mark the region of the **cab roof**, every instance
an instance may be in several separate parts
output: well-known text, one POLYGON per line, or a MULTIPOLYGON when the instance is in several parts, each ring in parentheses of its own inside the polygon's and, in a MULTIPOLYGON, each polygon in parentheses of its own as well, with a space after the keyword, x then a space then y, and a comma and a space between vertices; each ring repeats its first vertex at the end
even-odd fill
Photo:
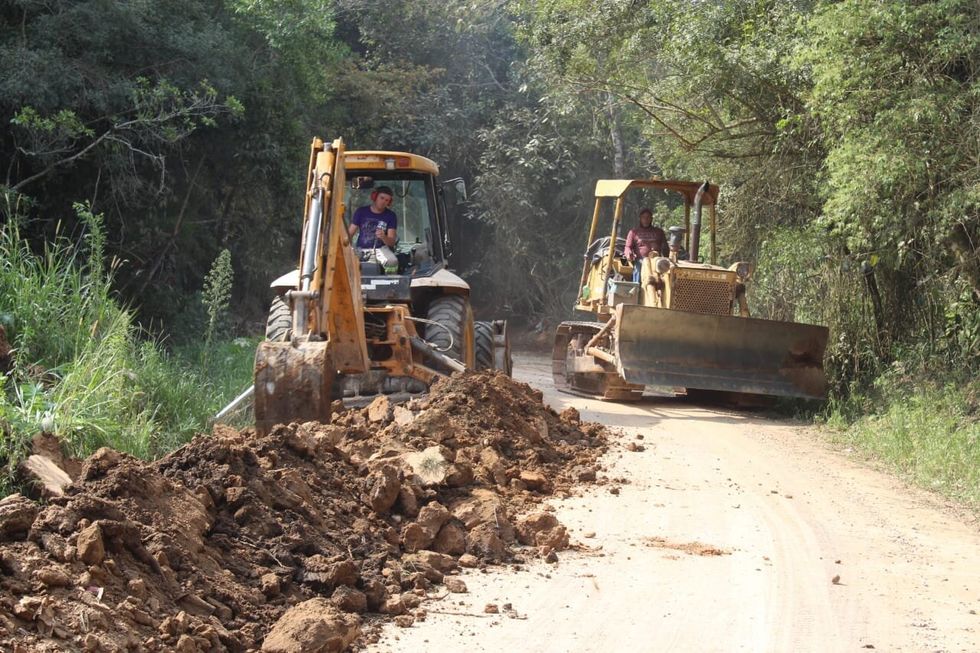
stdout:
MULTIPOLYGON (((595 197, 606 197, 619 198, 631 188, 658 188, 683 194, 688 204, 693 204, 696 193, 704 182, 675 180, 668 180, 657 177, 646 179, 634 179, 630 180, 612 179, 597 180, 595 191, 595 197)), ((702 198, 702 205, 716 205, 720 187, 710 183, 708 189, 702 198)))
POLYGON ((422 172, 438 176, 439 170, 437 164, 433 161, 425 157, 405 152, 391 151, 345 151, 344 156, 344 163, 346 168, 356 170, 397 170, 422 172))

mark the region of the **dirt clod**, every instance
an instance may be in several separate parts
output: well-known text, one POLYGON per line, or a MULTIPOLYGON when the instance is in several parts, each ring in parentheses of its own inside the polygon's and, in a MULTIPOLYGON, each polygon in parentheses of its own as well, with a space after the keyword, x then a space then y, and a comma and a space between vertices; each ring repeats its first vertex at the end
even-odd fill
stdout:
POLYGON ((276 622, 263 642, 261 650, 266 653, 339 653, 347 648, 359 634, 360 622, 356 616, 341 613, 323 598, 315 598, 299 604, 289 610, 276 622))
POLYGON ((543 405, 539 393, 498 373, 465 373, 437 383, 428 398, 393 407, 380 400, 366 410, 338 411, 331 424, 307 423, 275 426, 266 437, 220 425, 158 461, 149 463, 103 448, 81 464, 75 480, 43 507, 18 494, 0 501, 0 595, 10 597, 0 602, 0 650, 63 650, 70 639, 72 650, 275 651, 342 651, 360 634, 360 613, 380 613, 407 627, 424 618, 422 599, 440 583, 451 592, 467 591, 456 570, 512 560, 518 549, 517 522, 522 542, 559 549, 567 545, 567 532, 539 503, 547 491, 566 494, 583 478, 594 478, 595 462, 605 449, 605 433, 567 411, 560 416, 543 405), (435 473, 425 479, 407 461, 420 460, 435 473))

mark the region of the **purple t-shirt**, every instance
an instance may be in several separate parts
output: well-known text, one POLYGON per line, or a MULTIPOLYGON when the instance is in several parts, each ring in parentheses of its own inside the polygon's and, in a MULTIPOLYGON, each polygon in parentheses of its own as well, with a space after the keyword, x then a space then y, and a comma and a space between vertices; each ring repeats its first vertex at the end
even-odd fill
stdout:
POLYGON ((395 213, 389 209, 385 209, 381 214, 377 214, 372 211, 369 204, 356 209, 351 222, 358 226, 358 232, 356 246, 360 249, 373 249, 377 245, 384 245, 384 243, 377 239, 375 233, 379 223, 385 222, 385 234, 391 229, 397 229, 397 218, 395 213))

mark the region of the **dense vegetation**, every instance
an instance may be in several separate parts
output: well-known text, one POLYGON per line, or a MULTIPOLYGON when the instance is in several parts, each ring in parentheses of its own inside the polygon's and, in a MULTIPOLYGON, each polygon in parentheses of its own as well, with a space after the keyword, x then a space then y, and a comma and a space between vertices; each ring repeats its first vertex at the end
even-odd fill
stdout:
POLYGON ((139 452, 149 456, 202 424, 203 417, 247 381, 247 346, 237 379, 219 382, 213 368, 236 351, 233 337, 256 333, 268 300, 267 285, 294 257, 306 148, 312 135, 343 136, 353 148, 404 148, 434 157, 448 176, 465 176, 474 195, 460 217, 456 264, 474 284, 482 309, 533 325, 566 317, 573 293, 595 178, 661 174, 719 182, 723 259, 753 259, 759 268, 750 299, 758 315, 828 324, 833 335, 827 358, 833 389, 825 416, 846 440, 860 442, 917 478, 980 505, 976 463, 980 453, 980 240, 980 16, 974 0, 753 0, 694 2, 679 0, 416 0, 384 5, 366 0, 241 0, 146 2, 6 0, 0 7, 0 214, 5 222, 0 278, 0 317, 17 350, 0 405, 8 461, 14 461, 46 412, 83 452, 102 442, 140 441, 139 452))

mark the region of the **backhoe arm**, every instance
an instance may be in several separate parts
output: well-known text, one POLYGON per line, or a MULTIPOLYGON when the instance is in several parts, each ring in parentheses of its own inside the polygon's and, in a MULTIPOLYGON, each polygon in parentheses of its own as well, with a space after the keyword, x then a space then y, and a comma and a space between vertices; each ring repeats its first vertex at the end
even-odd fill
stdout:
POLYGON ((257 349, 255 365, 255 406, 256 428, 260 433, 268 432, 274 424, 296 421, 330 421, 333 379, 336 373, 359 373, 367 371, 369 366, 360 283, 359 264, 350 245, 344 218, 345 173, 343 163, 344 143, 338 138, 329 145, 317 138, 312 142, 299 269, 299 286, 287 292, 284 297, 292 312, 293 334, 288 342, 262 342, 257 349))

